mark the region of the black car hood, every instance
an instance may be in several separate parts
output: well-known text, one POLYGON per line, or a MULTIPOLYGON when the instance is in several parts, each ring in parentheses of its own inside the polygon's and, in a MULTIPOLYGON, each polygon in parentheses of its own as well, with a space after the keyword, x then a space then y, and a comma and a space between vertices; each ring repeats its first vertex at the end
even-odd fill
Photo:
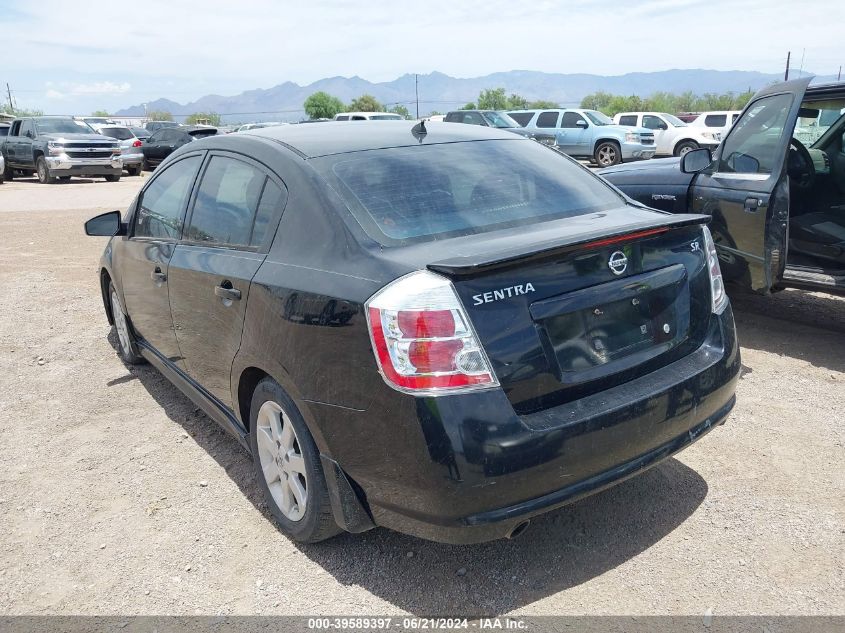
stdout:
POLYGON ((667 158, 663 159, 653 159, 642 161, 622 164, 600 170, 597 173, 613 184, 619 186, 631 184, 640 185, 675 185, 690 184, 694 175, 681 172, 680 167, 680 158, 667 158))

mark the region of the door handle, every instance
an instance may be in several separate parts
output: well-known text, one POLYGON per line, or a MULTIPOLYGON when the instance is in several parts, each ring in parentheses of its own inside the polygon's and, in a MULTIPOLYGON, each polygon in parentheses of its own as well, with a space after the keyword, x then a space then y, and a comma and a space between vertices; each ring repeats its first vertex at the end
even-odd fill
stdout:
POLYGON ((237 301, 241 299, 241 294, 240 290, 231 287, 231 283, 227 281, 213 289, 216 296, 224 300, 237 301))
POLYGON ((749 213, 756 213, 761 203, 760 199, 753 197, 748 197, 745 201, 744 206, 744 210, 749 213))
POLYGON ((158 284, 166 282, 167 277, 165 273, 163 273, 159 267, 156 267, 154 271, 150 275, 152 280, 158 284))

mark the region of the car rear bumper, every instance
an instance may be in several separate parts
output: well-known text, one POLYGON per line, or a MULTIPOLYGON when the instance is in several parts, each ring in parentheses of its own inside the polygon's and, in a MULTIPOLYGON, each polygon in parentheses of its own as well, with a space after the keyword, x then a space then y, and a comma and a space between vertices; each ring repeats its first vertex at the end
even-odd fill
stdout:
POLYGON ((121 158, 124 168, 126 167, 138 165, 142 164, 144 158, 142 153, 138 152, 139 153, 129 153, 121 154, 121 158))
POLYGON ((623 161, 643 160, 652 158, 656 152, 656 145, 644 145, 640 143, 631 143, 623 142, 620 147, 621 151, 621 157, 623 161))
POLYGON ((318 421, 332 456, 358 488, 376 524, 431 540, 453 543, 474 543, 505 537, 530 518, 599 491, 647 469, 699 439, 713 427, 723 423, 734 404, 740 362, 731 308, 712 318, 706 342, 694 353, 647 375, 599 393, 529 415, 517 416, 502 389, 436 398, 415 398, 397 393, 394 399, 377 397, 366 412, 316 406, 314 414, 333 417, 318 421), (379 442, 363 442, 368 430, 379 442))
POLYGON ((121 174, 123 163, 120 157, 116 156, 112 158, 94 159, 76 159, 63 156, 55 156, 53 157, 47 157, 46 161, 52 175, 59 176, 69 175, 82 176, 91 176, 121 174))

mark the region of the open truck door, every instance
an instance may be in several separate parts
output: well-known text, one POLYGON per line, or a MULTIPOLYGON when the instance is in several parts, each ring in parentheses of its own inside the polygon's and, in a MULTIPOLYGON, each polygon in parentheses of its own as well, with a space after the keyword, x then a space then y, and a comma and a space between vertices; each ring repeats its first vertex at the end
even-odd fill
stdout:
POLYGON ((697 175, 690 190, 690 211, 711 215, 713 220, 710 226, 718 249, 723 276, 761 293, 768 293, 781 277, 785 269, 789 218, 789 184, 786 166, 788 149, 804 94, 811 79, 803 78, 762 89, 754 96, 721 143, 711 164, 697 175))

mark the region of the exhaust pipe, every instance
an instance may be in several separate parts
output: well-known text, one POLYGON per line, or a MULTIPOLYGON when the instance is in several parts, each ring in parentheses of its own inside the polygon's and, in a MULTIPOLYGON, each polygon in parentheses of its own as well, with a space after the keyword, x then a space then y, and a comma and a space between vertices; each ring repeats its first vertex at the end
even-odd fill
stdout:
POLYGON ((513 539, 521 535, 528 527, 530 523, 530 520, 526 520, 516 525, 507 536, 508 539, 513 539))

